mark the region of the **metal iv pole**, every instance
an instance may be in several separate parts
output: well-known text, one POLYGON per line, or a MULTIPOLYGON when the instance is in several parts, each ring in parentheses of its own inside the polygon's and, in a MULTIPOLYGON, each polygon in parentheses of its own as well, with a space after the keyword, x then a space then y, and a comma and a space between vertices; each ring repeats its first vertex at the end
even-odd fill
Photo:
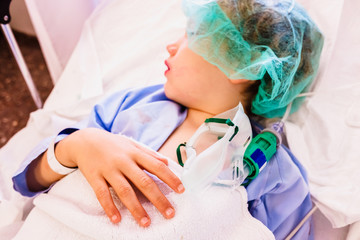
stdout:
POLYGON ((11 0, 0 0, 0 21, 1 27, 7 40, 9 45, 18 65, 20 70, 29 90, 34 101, 37 107, 38 108, 42 108, 42 102, 39 94, 35 86, 29 71, 20 50, 12 31, 9 25, 11 18, 9 10, 11 0))

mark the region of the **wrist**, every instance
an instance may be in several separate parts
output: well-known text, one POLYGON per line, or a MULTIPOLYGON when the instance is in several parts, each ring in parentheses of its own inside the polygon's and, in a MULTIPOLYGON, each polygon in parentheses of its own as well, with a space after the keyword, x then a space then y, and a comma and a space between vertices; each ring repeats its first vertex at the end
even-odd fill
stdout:
POLYGON ((76 162, 72 159, 71 151, 70 147, 72 146, 71 141, 72 135, 70 135, 66 137, 65 138, 54 145, 54 152, 55 156, 59 163, 65 167, 70 168, 76 168, 77 166, 76 162))
MULTIPOLYGON (((65 165, 64 162, 59 160, 59 156, 62 154, 57 154, 58 156, 56 156, 55 149, 56 137, 50 144, 46 153, 46 157, 47 161, 46 161, 50 169, 55 173, 59 175, 66 175, 76 170, 76 168, 71 168, 65 165)), ((60 158, 64 159, 64 155, 60 158)))
POLYGON ((47 160, 47 164, 50 169, 55 173, 59 175, 66 175, 76 170, 76 165, 72 160, 68 150, 70 145, 68 145, 68 140, 72 134, 70 133, 72 133, 78 130, 79 129, 66 129, 61 132, 53 140, 49 145, 46 156, 47 160), (64 138, 64 139, 58 142, 56 142, 59 135, 63 135, 64 134, 68 135, 64 138))

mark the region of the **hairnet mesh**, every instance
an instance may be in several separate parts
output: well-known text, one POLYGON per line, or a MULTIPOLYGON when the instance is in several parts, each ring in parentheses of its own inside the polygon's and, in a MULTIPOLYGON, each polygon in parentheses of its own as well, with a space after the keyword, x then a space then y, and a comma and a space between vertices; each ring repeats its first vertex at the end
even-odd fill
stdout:
MULTIPOLYGON (((231 79, 261 80, 258 91, 252 102, 252 113, 266 117, 277 117, 283 115, 288 104, 295 99, 298 94, 305 91, 315 77, 318 67, 320 55, 323 43, 323 36, 317 27, 307 14, 303 8, 293 1, 288 0, 183 0, 183 10, 188 19, 187 30, 189 48, 220 69, 231 79)), ((292 112, 297 110, 301 101, 298 97, 293 103, 292 112)))

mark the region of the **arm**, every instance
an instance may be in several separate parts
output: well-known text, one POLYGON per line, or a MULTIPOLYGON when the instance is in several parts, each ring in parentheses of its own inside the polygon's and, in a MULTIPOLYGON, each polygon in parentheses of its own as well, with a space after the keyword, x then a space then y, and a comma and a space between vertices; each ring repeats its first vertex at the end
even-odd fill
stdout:
MULTIPOLYGON (((174 210, 169 202, 163 195, 157 186, 143 170, 144 169, 156 175, 171 187, 175 191, 179 193, 184 191, 178 188, 181 182, 167 167, 167 160, 159 157, 154 153, 135 144, 125 137, 107 132, 100 129, 89 128, 80 130, 72 134, 65 138, 56 145, 55 152, 56 157, 61 164, 68 167, 78 167, 94 190, 99 201, 108 216, 112 222, 116 223, 120 221, 121 217, 119 212, 115 206, 110 194, 109 186, 113 187, 120 199, 129 210, 141 226, 148 226, 150 223, 150 219, 138 200, 129 182, 132 182, 159 210, 163 214, 165 218, 172 218, 174 215, 174 210)), ((47 151, 30 164, 26 176, 29 189, 33 191, 43 190, 64 176, 52 171, 47 162, 47 151)))
MULTIPOLYGON (((99 201, 106 213, 113 222, 120 222, 120 214, 116 208, 110 195, 109 186, 113 187, 120 199, 133 215, 140 225, 145 226, 149 225, 150 221, 146 213, 139 202, 130 183, 133 183, 159 210, 166 218, 170 218, 174 215, 174 211, 171 205, 152 180, 143 170, 153 173, 165 182, 175 191, 179 193, 184 191, 180 181, 166 166, 167 161, 151 151, 143 148, 127 138, 120 135, 107 132, 112 131, 111 127, 121 107, 128 108, 123 102, 127 101, 133 103, 133 100, 116 98, 112 97, 110 102, 99 105, 95 108, 90 118, 89 126, 96 128, 86 128, 73 133, 65 138, 56 145, 55 152, 56 157, 61 164, 70 167, 77 166, 83 174, 94 190, 99 201)), ((39 190, 44 189, 62 177, 52 171, 49 167, 46 160, 46 152, 40 156, 29 165, 26 177, 27 183, 32 190, 39 190)))
POLYGON ((39 192, 43 191, 47 189, 55 182, 59 180, 65 176, 66 175, 61 175, 56 173, 51 170, 47 161, 47 150, 46 152, 42 154, 37 158, 31 162, 26 173, 26 180, 28 188, 31 192, 39 192))
MULTIPOLYGON (((31 192, 41 192, 45 191, 55 182, 59 180, 70 172, 58 172, 53 170, 48 160, 49 156, 49 148, 48 148, 29 164, 28 169, 25 173, 25 177, 27 185, 27 190, 31 192)), ((51 141, 52 148, 51 148, 53 159, 55 154, 56 145, 62 145, 65 141, 56 142, 57 139, 60 135, 62 138, 57 140, 62 140, 64 135, 66 136, 79 130, 78 128, 67 128, 60 132, 54 141, 51 141)), ((59 162, 56 158, 51 160, 55 162, 59 162)), ((76 170, 76 166, 70 166, 74 168, 73 171, 76 170)), ((69 159, 69 156, 65 157, 69 159)))
MULTIPOLYGON (((252 215, 266 225, 274 234, 277 239, 284 239, 297 225, 307 213, 311 210, 312 204, 304 170, 293 155, 285 147, 279 147, 278 151, 258 177, 247 186, 249 210, 252 215)), ((294 236, 294 239, 308 239, 310 232, 310 221, 307 221, 301 228, 298 233, 294 236)))

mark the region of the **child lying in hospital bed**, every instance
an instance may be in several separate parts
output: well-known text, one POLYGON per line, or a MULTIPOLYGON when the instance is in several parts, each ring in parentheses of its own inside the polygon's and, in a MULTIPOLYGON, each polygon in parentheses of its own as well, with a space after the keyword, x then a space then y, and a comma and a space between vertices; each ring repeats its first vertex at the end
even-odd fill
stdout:
MULTIPOLYGON (((114 133, 122 133, 148 145, 168 157, 176 159, 174 150, 179 143, 186 141, 204 120, 234 107, 241 102, 248 114, 252 112, 267 117, 281 116, 290 102, 309 85, 316 72, 318 59, 322 44, 321 35, 306 14, 294 2, 285 2, 274 8, 278 11, 265 10, 269 5, 254 4, 251 0, 248 6, 241 6, 238 10, 228 2, 210 3, 205 4, 206 8, 196 8, 192 2, 185 1, 185 10, 189 19, 187 34, 174 44, 167 46, 170 56, 168 60, 169 70, 166 74, 168 80, 164 86, 159 85, 116 94, 94 109, 87 126, 99 128, 114 133), (244 28, 239 32, 229 21, 244 28), (253 92, 259 85, 261 81, 259 93, 253 92), (217 32, 221 23, 224 28, 217 32), (226 39, 225 43, 221 44, 222 39, 226 39), (240 18, 250 17, 244 21, 240 18), (258 38, 265 35, 264 39, 258 38), (237 39, 242 41, 233 42, 237 39)), ((132 213, 140 225, 147 226, 151 223, 146 213, 137 202, 136 198, 130 189, 132 197, 123 197, 118 183, 128 184, 121 174, 125 176, 141 190, 167 218, 174 216, 174 209, 139 167, 138 165, 155 174, 176 191, 180 183, 177 177, 162 164, 162 158, 146 151, 146 157, 136 158, 121 158, 126 164, 111 163, 107 164, 100 163, 99 159, 105 161, 114 158, 96 157, 93 153, 100 154, 115 154, 115 151, 103 151, 107 148, 119 149, 119 153, 129 152, 131 157, 145 154, 142 148, 122 136, 110 134, 101 130, 83 129, 69 135, 56 145, 56 157, 63 165, 71 167, 78 166, 92 186, 101 183, 104 187, 94 189, 106 189, 105 197, 99 200, 109 217, 116 223, 121 217, 111 202, 106 182, 114 188, 121 200, 132 213), (155 191, 143 190, 139 179, 144 180, 144 176, 155 191), (86 147, 84 139, 93 144, 91 148, 86 147), (155 168, 160 164, 165 171, 160 171, 155 168), (67 156, 70 152, 75 154, 67 161, 67 156), (109 173, 114 169, 118 169, 117 174, 109 173), (123 166, 134 166, 130 170, 123 166), (156 202, 160 195, 162 202, 156 202), (170 207, 170 215, 165 214, 170 207), (67 149, 69 141, 71 148, 67 149), (94 164, 89 164, 92 158, 94 164), (110 144, 117 144, 113 148, 110 144)), ((273 160, 260 176, 248 186, 249 204, 250 212, 272 230, 277 238, 283 238, 294 227, 299 216, 304 216, 311 206, 306 183, 303 179, 303 171, 292 155, 280 147, 273 160), (293 199, 287 202, 286 211, 278 201, 285 196, 293 199), (299 195, 291 196, 297 191, 299 195), (278 175, 272 171, 279 171, 278 175)), ((46 187, 62 177, 47 167, 47 152, 31 163, 29 168, 17 175, 14 181, 18 190, 30 195, 35 194, 28 190, 46 187), (41 166, 45 166, 45 175, 36 173, 41 171, 41 166)), ((47 140, 27 160, 27 165, 46 149, 49 144, 47 140)), ((309 223, 296 236, 300 238, 309 234, 309 223)))

